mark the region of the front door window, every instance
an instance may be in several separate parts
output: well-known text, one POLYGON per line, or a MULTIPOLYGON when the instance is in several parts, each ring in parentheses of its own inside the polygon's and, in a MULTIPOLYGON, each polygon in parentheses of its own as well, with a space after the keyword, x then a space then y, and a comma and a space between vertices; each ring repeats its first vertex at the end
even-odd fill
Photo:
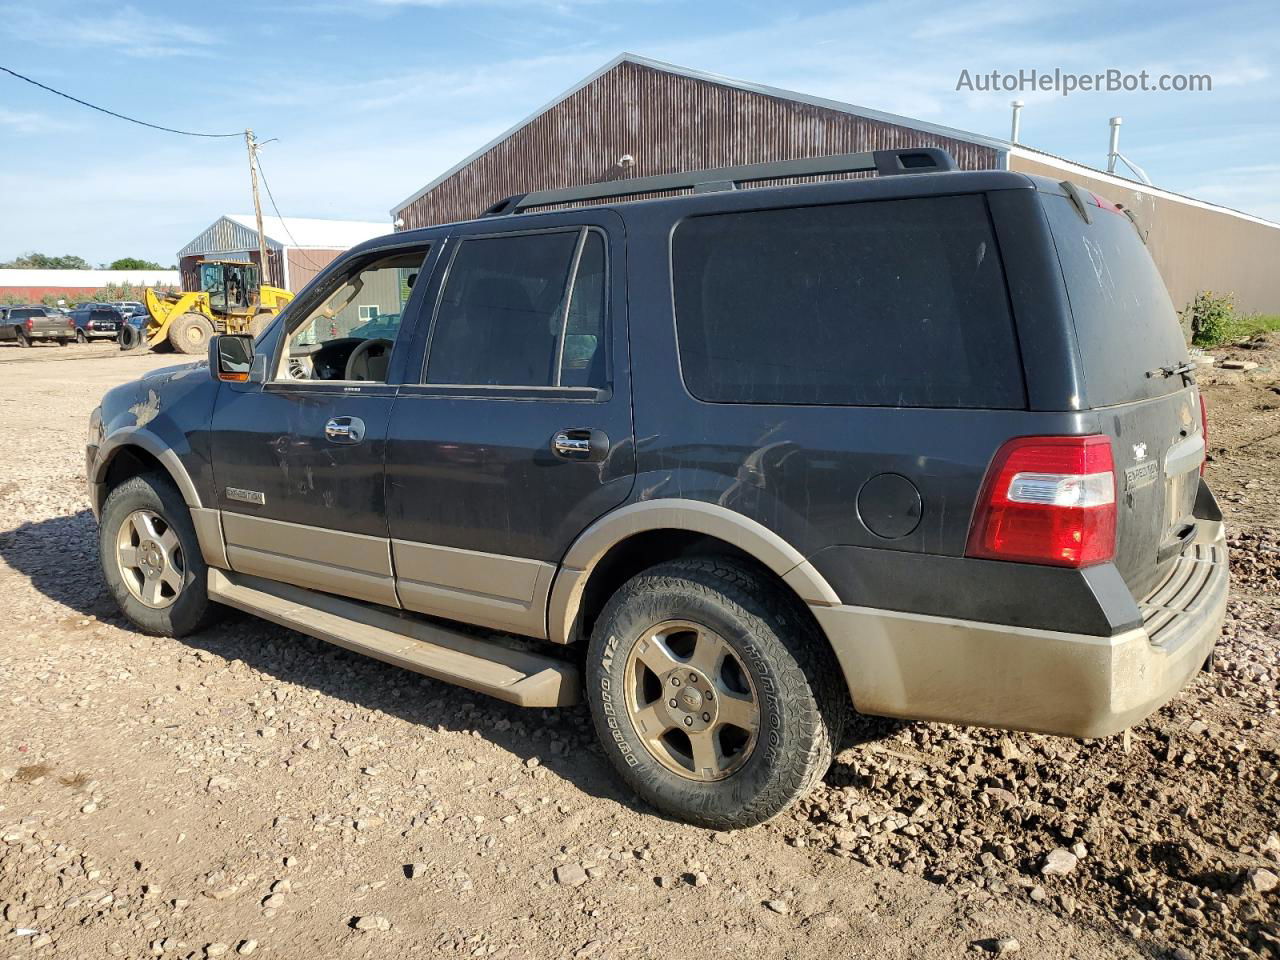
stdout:
POLYGON ((338 279, 319 305, 299 317, 291 329, 274 379, 300 381, 359 381, 385 383, 388 366, 398 335, 403 313, 428 251, 424 246, 360 262, 344 277, 338 279))

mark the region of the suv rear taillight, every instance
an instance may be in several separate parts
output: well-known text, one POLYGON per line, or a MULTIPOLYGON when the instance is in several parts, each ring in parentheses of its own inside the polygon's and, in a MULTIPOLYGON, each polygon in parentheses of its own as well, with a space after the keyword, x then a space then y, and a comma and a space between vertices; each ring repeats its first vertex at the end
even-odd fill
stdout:
POLYGON ((1073 567, 1082 567, 1105 562, 1114 556, 1116 526, 1115 475, 1110 440, 1101 434, 1079 437, 1023 437, 1010 440, 998 450, 988 470, 973 519, 966 556, 1073 567))
POLYGON ((67 327, 71 329, 75 329, 75 322, 73 317, 67 316, 67 327))
POLYGON ((1207 413, 1206 404, 1202 393, 1199 397, 1201 423, 1202 427, 1202 438, 1205 450, 1204 455, 1200 467, 1200 476, 1204 475, 1207 464, 1208 456, 1208 444, 1207 413))
POLYGON ((34 331, 35 322, 34 317, 29 315, 26 319, 26 326, 28 331, 34 331))

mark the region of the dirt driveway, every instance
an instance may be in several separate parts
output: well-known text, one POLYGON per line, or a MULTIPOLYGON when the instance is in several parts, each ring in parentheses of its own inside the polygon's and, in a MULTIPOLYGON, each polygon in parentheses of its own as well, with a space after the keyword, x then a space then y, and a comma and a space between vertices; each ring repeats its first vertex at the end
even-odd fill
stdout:
POLYGON ((1015 951, 1036 958, 1280 956, 1280 893, 1270 888, 1280 870, 1280 742, 1276 517, 1280 514, 1280 349, 1246 351, 1262 367, 1209 386, 1214 479, 1230 516, 1238 581, 1216 671, 1127 737, 1087 742, 924 724, 859 720, 825 783, 793 814, 751 831, 717 835, 661 819, 619 788, 595 744, 585 710, 523 711, 343 652, 240 615, 187 642, 142 636, 122 622, 104 592, 82 474, 86 418, 104 389, 176 358, 121 355, 105 345, 0 350, 0 958, 151 956, 633 958, 813 957, 940 958, 1015 951))

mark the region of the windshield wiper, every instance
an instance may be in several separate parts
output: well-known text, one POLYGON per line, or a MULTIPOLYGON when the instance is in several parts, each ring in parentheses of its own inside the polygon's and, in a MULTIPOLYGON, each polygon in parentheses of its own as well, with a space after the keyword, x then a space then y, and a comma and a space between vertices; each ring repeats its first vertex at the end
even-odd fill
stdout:
POLYGON ((1151 370, 1146 373, 1146 378, 1157 378, 1155 377, 1167 378, 1178 375, 1187 377, 1195 371, 1196 365, 1193 361, 1186 361, 1181 363, 1161 367, 1151 370))

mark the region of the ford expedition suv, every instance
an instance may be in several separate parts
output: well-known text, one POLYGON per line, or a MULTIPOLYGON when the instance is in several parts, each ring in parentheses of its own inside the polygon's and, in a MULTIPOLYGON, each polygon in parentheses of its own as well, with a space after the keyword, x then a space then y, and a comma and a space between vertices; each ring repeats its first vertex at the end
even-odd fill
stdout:
POLYGON ((943 151, 905 149, 548 190, 498 202, 477 220, 413 230, 365 243, 331 263, 257 339, 225 335, 211 343, 208 366, 170 367, 108 392, 92 416, 86 464, 106 580, 125 614, 143 630, 177 637, 200 629, 224 605, 511 703, 545 708, 587 699, 601 740, 623 780, 656 807, 690 822, 729 829, 777 815, 825 773, 850 706, 864 713, 1089 737, 1108 736, 1146 718, 1209 662, 1224 615, 1228 576, 1221 515, 1204 478, 1204 411, 1172 305, 1137 229, 1116 206, 1073 185, 1007 172, 958 172, 943 151), (882 176, 777 186, 779 180, 875 170, 882 176))

